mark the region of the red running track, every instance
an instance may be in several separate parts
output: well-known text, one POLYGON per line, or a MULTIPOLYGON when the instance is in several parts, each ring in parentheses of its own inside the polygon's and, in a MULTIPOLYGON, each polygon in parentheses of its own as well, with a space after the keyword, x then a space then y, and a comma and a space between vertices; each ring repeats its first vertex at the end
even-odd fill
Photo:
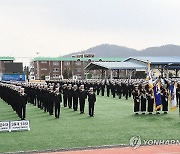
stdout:
MULTIPOLYGON (((180 145, 160 145, 156 146, 143 146, 136 149, 134 149, 131 147, 125 147, 119 148, 117 147, 115 148, 99 149, 81 150, 79 152, 78 150, 74 151, 70 151, 56 152, 52 152, 52 154, 180 154, 180 145)), ((48 153, 43 153, 43 154, 47 154, 48 153)), ((47 152, 49 153, 51 152, 47 152)))

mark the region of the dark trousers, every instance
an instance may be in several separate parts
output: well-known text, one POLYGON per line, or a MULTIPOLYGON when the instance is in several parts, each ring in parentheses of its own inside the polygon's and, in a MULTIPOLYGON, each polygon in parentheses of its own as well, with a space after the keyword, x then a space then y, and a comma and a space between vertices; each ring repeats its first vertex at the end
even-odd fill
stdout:
POLYGON ((179 105, 180 101, 180 97, 177 93, 176 97, 177 101, 177 107, 179 105))
POLYGON ((64 107, 67 107, 67 96, 63 96, 64 107))
POLYGON ((146 99, 145 98, 141 98, 141 111, 144 112, 146 111, 146 99))
POLYGON ((84 113, 85 101, 86 100, 80 100, 80 112, 83 113, 84 113))
POLYGON ((21 120, 25 120, 26 114, 26 105, 24 103, 22 106, 21 104, 20 112, 20 116, 21 120))
POLYGON ((53 110, 54 104, 53 100, 50 100, 49 105, 49 114, 52 115, 53 115, 53 110))
POLYGON ((97 89, 97 95, 99 95, 100 91, 100 89, 97 89))
POLYGON ((148 99, 148 112, 153 112, 154 100, 155 99, 148 99))
POLYGON ((128 98, 128 92, 125 93, 126 101, 128 98))
POLYGON ((89 102, 89 115, 92 116, 94 115, 94 102, 89 102))
POLYGON ((58 118, 59 118, 60 114, 60 102, 55 102, 55 117, 58 118))
POLYGON ((104 90, 103 88, 101 92, 102 96, 104 96, 104 90))
POLYGON ((48 101, 44 100, 43 106, 44 108, 44 112, 48 112, 48 101))
POLYGON ((78 98, 73 98, 73 107, 74 111, 77 111, 78 105, 78 98))
POLYGON ((135 99, 134 100, 134 112, 139 112, 140 103, 139 100, 135 99))
POLYGON ((117 94, 119 95, 119 99, 121 99, 122 93, 117 94))
POLYGON ((68 97, 68 107, 71 108, 72 108, 72 97, 68 97))
POLYGON ((37 99, 37 105, 39 109, 40 107, 40 103, 41 105, 40 100, 40 98, 37 99))
POLYGON ((108 89, 107 89, 107 96, 108 98, 110 94, 110 90, 108 89))
POLYGON ((37 100, 36 96, 33 96, 33 103, 36 107, 37 101, 37 100))
POLYGON ((115 92, 112 92, 113 98, 115 98, 115 92))

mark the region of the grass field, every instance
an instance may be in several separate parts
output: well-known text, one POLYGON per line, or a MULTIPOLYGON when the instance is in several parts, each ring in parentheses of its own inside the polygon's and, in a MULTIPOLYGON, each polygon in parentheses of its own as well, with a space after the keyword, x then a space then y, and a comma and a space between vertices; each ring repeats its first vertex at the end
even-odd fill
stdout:
MULTIPOLYGON (((85 114, 82 115, 70 109, 65 108, 61 107, 61 115, 60 119, 56 119, 48 114, 30 104, 27 105, 27 119, 30 120, 30 124, 31 130, 23 132, 6 132, 0 133, 0 153, 5 152, 27 151, 36 150, 43 150, 80 147, 108 145, 125 144, 129 144, 129 139, 134 136, 139 135, 143 139, 157 139, 161 140, 166 139, 180 139, 180 119, 178 111, 172 112, 166 115, 162 114, 158 115, 133 115, 133 99, 125 100, 124 98, 120 100, 117 98, 113 99, 113 98, 102 97, 98 96, 97 101, 95 108, 95 117, 88 117, 88 106, 86 102, 86 107, 85 114)), ((0 100, 0 120, 18 120, 17 116, 10 106, 0 100)))

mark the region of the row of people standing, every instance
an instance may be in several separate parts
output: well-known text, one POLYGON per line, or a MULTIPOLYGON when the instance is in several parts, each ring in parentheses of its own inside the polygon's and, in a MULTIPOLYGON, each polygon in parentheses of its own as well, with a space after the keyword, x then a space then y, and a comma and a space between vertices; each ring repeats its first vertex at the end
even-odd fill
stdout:
MULTIPOLYGON (((165 82, 160 84, 160 87, 158 91, 156 92, 161 96, 159 97, 161 104, 158 106, 156 106, 156 99, 154 89, 155 86, 157 86, 157 83, 154 83, 154 87, 153 88, 149 87, 149 85, 146 81, 146 83, 138 84, 134 85, 134 89, 132 93, 133 94, 134 104, 134 110, 135 114, 139 114, 141 112, 142 114, 146 114, 144 113, 147 112, 150 114, 152 114, 154 111, 155 109, 156 113, 156 114, 160 114, 161 109, 163 113, 166 114, 168 113, 168 105, 170 92, 169 91, 170 83, 165 82)), ((178 83, 177 82, 176 94, 177 102, 177 106, 178 106, 180 99, 180 84, 178 83)))
POLYGON ((84 85, 79 85, 79 88, 77 85, 65 84, 61 84, 49 83, 47 84, 32 84, 24 85, 24 87, 29 99, 29 102, 33 104, 44 111, 45 112, 49 112, 50 115, 54 115, 53 110, 54 109, 56 118, 59 118, 60 112, 60 104, 63 100, 64 108, 65 107, 73 108, 76 112, 78 108, 78 103, 80 107, 80 113, 83 114, 85 106, 85 102, 88 96, 89 108, 89 115, 92 116, 94 115, 94 105, 96 101, 96 95, 95 95, 92 87, 88 90, 84 88, 84 85), (61 94, 63 95, 63 99, 62 98, 61 94))
POLYGON ((72 85, 72 88, 75 85, 77 85, 77 87, 80 87, 80 85, 84 85, 85 90, 87 90, 91 87, 93 87, 94 92, 98 95, 105 96, 105 92, 107 97, 109 97, 111 96, 111 94, 114 99, 117 95, 119 99, 121 99, 123 95, 127 100, 131 96, 133 88, 133 82, 136 81, 142 81, 137 79, 133 80, 126 80, 120 79, 122 80, 112 80, 114 81, 106 80, 94 80, 90 81, 82 80, 76 81, 70 80, 56 81, 58 82, 51 81, 47 81, 48 84, 58 84, 62 87, 64 84, 68 85, 72 85))
POLYGON ((25 120, 26 116, 26 109, 27 99, 27 95, 26 95, 23 87, 14 85, 13 84, 1 83, 0 84, 0 98, 9 105, 10 105, 17 114, 18 116, 21 120, 25 120))
POLYGON ((83 84, 78 86, 79 85, 74 84, 72 87, 72 84, 64 84, 62 87, 63 100, 64 106, 64 107, 68 107, 67 106, 71 109, 72 107, 74 111, 77 111, 78 107, 78 103, 80 107, 80 114, 84 114, 85 104, 87 98, 88 96, 89 108, 89 116, 94 116, 94 107, 96 100, 96 95, 95 95, 93 87, 88 88, 90 89, 85 89, 84 85, 83 84))

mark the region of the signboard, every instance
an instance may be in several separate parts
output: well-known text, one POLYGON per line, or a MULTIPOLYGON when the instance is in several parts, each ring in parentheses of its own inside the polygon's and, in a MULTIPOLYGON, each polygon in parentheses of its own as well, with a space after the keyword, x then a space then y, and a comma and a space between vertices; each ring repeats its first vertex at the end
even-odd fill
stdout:
POLYGON ((0 124, 0 132, 4 132, 7 131, 5 132, 18 131, 29 131, 30 129, 30 124, 29 120, 24 120, 20 121, 1 121, 0 124))
POLYGON ((25 81, 26 80, 26 76, 23 74, 3 74, 2 77, 2 81, 25 81))
POLYGON ((11 121, 10 124, 10 131, 17 131, 30 130, 30 124, 28 120, 24 120, 20 121, 11 121))
POLYGON ((10 131, 9 126, 9 121, 7 122, 0 122, 0 132, 6 131, 10 131))

